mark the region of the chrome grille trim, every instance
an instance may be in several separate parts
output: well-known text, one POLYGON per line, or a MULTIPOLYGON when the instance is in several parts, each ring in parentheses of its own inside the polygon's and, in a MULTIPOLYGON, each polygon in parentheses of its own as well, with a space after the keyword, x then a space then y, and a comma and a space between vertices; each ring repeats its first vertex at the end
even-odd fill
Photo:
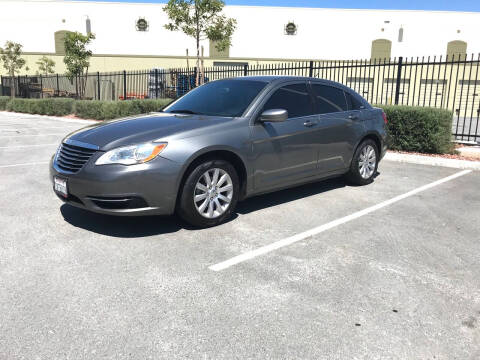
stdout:
POLYGON ((71 140, 67 139, 60 147, 55 158, 55 165, 61 172, 73 174, 78 172, 88 161, 92 155, 96 152, 98 147, 93 145, 81 143, 83 145, 89 145, 89 147, 82 147, 78 146, 79 142, 75 142, 71 140), (75 143, 76 145, 71 144, 75 143))

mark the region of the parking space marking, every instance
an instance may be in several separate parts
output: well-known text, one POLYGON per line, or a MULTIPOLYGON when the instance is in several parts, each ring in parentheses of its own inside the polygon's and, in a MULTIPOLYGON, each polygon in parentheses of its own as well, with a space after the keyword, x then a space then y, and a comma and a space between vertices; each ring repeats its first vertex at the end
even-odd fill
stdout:
MULTIPOLYGON (((71 130, 66 127, 67 126, 61 127, 58 126, 54 127, 32 127, 16 128, 8 129, 4 128, 0 128, 0 132, 19 132, 27 130, 41 130, 50 129, 71 130)), ((72 129, 76 129, 79 127, 72 127, 72 129)))
POLYGON ((8 146, 0 147, 0 149, 6 149, 21 148, 36 147, 47 146, 51 146, 55 145, 57 146, 60 144, 58 143, 52 143, 48 144, 44 144, 26 145, 22 145, 8 146))
POLYGON ((424 185, 406 193, 402 194, 380 203, 346 216, 298 234, 275 242, 270 244, 242 254, 222 262, 209 266, 208 268, 213 271, 221 271, 235 265, 268 253, 286 246, 290 245, 326 231, 335 227, 346 223, 383 208, 424 191, 472 172, 472 170, 463 170, 447 177, 438 180, 428 184, 424 185))
POLYGON ((16 167, 21 166, 25 166, 40 165, 44 165, 49 163, 48 161, 46 162, 40 162, 24 163, 16 164, 4 165, 0 165, 0 168, 16 167))
POLYGON ((16 135, 1 135, 0 138, 15 138, 24 137, 41 136, 46 136, 65 135, 65 133, 51 133, 49 134, 34 134, 16 135))
POLYGON ((37 115, 22 113, 14 113, 10 112, 0 111, 0 115, 5 115, 9 118, 0 117, 0 122, 18 122, 24 120, 30 122, 31 118, 37 120, 36 124, 42 124, 37 121, 43 121, 43 123, 48 121, 53 122, 57 121, 69 123, 90 124, 99 123, 102 121, 84 119, 80 119, 62 118, 53 116, 37 115))

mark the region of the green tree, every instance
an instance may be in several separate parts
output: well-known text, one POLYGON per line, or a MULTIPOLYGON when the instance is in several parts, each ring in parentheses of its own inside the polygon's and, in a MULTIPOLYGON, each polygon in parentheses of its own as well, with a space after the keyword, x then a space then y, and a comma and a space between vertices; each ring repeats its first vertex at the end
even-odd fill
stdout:
POLYGON ((18 43, 7 41, 4 48, 0 48, 0 58, 3 63, 3 66, 7 71, 9 75, 12 79, 12 86, 10 86, 11 92, 11 98, 15 97, 15 74, 19 72, 21 68, 25 65, 26 61, 21 57, 21 53, 22 45, 18 43))
POLYGON ((172 31, 177 31, 181 30, 186 35, 194 38, 196 42, 197 58, 196 64, 197 72, 196 85, 203 83, 203 77, 200 66, 200 41, 207 39, 216 43, 215 47, 218 51, 222 51, 231 45, 231 37, 236 27, 236 20, 225 16, 221 13, 225 5, 224 1, 220 0, 169 0, 163 9, 169 17, 170 23, 166 24, 165 28, 172 31))
POLYGON ((52 74, 54 73, 55 61, 45 56, 42 56, 36 63, 38 66, 40 73, 45 75, 52 74))
POLYGON ((76 89, 78 98, 83 98, 85 90, 88 73, 88 69, 90 65, 89 60, 92 55, 92 51, 87 49, 87 45, 96 37, 92 32, 87 35, 77 32, 67 32, 65 38, 65 53, 64 60, 67 70, 66 75, 71 81, 76 78, 76 89))

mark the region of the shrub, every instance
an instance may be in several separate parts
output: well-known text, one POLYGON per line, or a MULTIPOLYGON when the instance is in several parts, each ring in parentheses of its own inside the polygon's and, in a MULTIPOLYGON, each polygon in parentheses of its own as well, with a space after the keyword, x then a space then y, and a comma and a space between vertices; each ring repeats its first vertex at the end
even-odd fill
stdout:
POLYGON ((10 111, 25 113, 45 115, 56 116, 61 116, 71 114, 72 112, 74 100, 72 99, 28 99, 16 98, 7 102, 6 109, 10 111))
POLYGON ((151 99, 143 100, 109 101, 77 100, 63 98, 31 99, 0 97, 0 110, 4 110, 16 112, 55 116, 62 116, 74 113, 79 117, 88 119, 105 120, 157 111, 169 103, 172 99, 151 99))
POLYGON ((0 109, 1 111, 6 110, 6 108, 7 104, 10 99, 10 97, 6 96, 0 96, 0 109))
POLYGON ((454 145, 452 141, 452 123, 453 115, 451 111, 440 109, 424 107, 396 106, 387 106, 379 105, 386 113, 388 120, 387 128, 389 136, 389 146, 392 150, 411 151, 425 153, 454 153, 454 145))
POLYGON ((79 117, 89 119, 93 119, 102 120, 106 118, 103 115, 103 105, 106 103, 102 101, 79 100, 74 103, 74 113, 79 117))
POLYGON ((84 100, 76 101, 74 107, 74 111, 77 116, 83 118, 101 120, 111 119, 141 114, 159 110, 170 102, 170 99, 160 99, 156 100, 152 99, 146 100, 138 100, 116 101, 98 101, 84 100))

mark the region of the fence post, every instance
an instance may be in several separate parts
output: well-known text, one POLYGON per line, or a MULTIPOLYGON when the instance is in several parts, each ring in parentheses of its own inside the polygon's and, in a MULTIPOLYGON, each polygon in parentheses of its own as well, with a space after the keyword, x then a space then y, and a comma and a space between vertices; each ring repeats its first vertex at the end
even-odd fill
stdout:
POLYGON ((78 89, 79 91, 78 83, 78 79, 79 75, 78 75, 76 76, 75 77, 75 81, 76 97, 75 97, 78 101, 79 97, 79 94, 78 89))
POLYGON ((311 59, 309 66, 309 77, 313 77, 313 62, 311 59))
POLYGON ((155 72, 155 98, 158 99, 159 84, 158 81, 158 70, 156 67, 155 72))
POLYGON ((56 76, 57 90, 57 97, 58 97, 60 96, 59 91, 59 76, 57 72, 56 76))
POLYGON ((98 100, 101 100, 101 95, 100 78, 100 74, 101 73, 97 72, 97 86, 98 100))
POLYGON ((29 80, 28 75, 25 75, 25 79, 26 91, 26 98, 30 98, 30 84, 29 80))
POLYGON ((123 90, 124 100, 127 100, 127 83, 126 72, 124 69, 123 74, 123 90))
POLYGON ((398 62, 397 73, 396 84, 395 101, 395 105, 398 105, 399 101, 400 92, 401 78, 402 71, 403 57, 399 57, 398 62))
POLYGON ((249 65, 248 64, 244 64, 244 76, 247 76, 248 74, 248 69, 249 65))
POLYGON ((43 100, 43 78, 41 73, 40 75, 40 87, 41 97, 43 100))
POLYGON ((0 96, 4 96, 4 84, 3 75, 0 75, 0 87, 1 89, 0 96))

